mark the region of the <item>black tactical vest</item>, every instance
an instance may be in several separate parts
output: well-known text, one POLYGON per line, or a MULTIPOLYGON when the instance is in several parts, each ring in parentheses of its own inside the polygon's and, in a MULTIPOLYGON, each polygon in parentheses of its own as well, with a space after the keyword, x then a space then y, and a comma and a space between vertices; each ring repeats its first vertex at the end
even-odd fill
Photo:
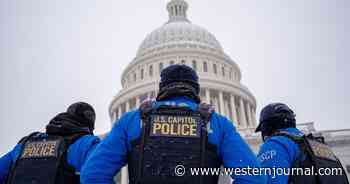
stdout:
POLYGON ((140 138, 132 142, 132 148, 128 155, 129 181, 132 184, 213 184, 218 182, 218 176, 190 176, 190 168, 198 168, 202 167, 211 168, 220 168, 221 162, 217 155, 217 149, 215 145, 208 143, 207 128, 211 116, 210 105, 200 104, 197 112, 185 107, 163 106, 156 109, 152 108, 152 102, 147 102, 141 105, 142 129, 142 134, 140 138), (185 176, 177 176, 175 173, 175 166, 182 165, 186 170, 185 176))
POLYGON ((295 170, 294 174, 289 176, 289 184, 348 184, 348 180, 346 174, 346 172, 343 168, 339 160, 332 151, 331 148, 324 143, 324 138, 320 139, 315 137, 311 134, 302 137, 294 135, 284 131, 280 131, 272 135, 275 136, 284 136, 292 140, 298 144, 301 151, 301 153, 291 166, 294 168, 302 168, 306 171, 317 173, 320 168, 323 168, 321 175, 317 174, 317 175, 298 174, 295 170), (325 167, 329 171, 333 169, 334 175, 323 175, 325 167), (339 173, 338 175, 335 175, 335 171, 339 173))
POLYGON ((12 166, 7 182, 7 184, 79 184, 80 182, 79 175, 76 174, 74 168, 68 164, 67 159, 67 151, 69 146, 82 135, 77 135, 69 137, 65 137, 49 135, 48 137, 37 136, 41 133, 34 133, 19 141, 23 146, 22 150, 14 164, 12 166))

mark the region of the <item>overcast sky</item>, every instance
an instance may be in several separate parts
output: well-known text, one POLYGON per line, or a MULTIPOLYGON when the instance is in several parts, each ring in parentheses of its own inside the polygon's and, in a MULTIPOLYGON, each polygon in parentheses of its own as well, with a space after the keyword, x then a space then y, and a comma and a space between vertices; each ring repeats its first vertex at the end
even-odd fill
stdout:
MULTIPOLYGON (((165 0, 130 0, 126 1, 116 0, 58 0, 0 0, 0 155, 11 149, 20 138, 36 130, 43 130, 48 121, 57 113, 65 110, 68 105, 76 101, 85 101, 91 103, 97 111, 96 133, 103 133, 109 131, 111 125, 108 113, 108 107, 113 97, 121 89, 120 78, 122 71, 134 57, 139 46, 148 33, 165 23, 168 18, 165 0)), ((350 53, 350 0, 263 0, 236 0, 224 1, 202 0, 188 0, 189 5, 188 16, 192 22, 205 28, 216 36, 226 52, 240 66, 243 76, 242 83, 248 87, 256 97, 258 104, 258 112, 265 105, 271 102, 281 101, 289 104, 296 112, 298 122, 314 121, 318 130, 350 128, 348 120, 350 105, 350 99, 348 83, 350 66, 349 61, 350 53)))

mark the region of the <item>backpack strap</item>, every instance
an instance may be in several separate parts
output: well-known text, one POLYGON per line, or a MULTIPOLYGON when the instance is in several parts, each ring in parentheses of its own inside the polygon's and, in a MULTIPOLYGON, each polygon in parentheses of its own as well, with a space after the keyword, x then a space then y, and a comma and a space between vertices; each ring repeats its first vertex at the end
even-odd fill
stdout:
POLYGON ((20 140, 17 144, 24 144, 31 138, 36 136, 40 134, 42 132, 34 132, 30 134, 29 135, 24 137, 21 139, 20 140))
POLYGON ((71 170, 73 169, 75 173, 75 168, 68 163, 68 158, 67 160, 68 156, 67 153, 70 145, 74 144, 74 142, 78 140, 80 138, 85 135, 89 135, 87 134, 84 133, 80 134, 76 134, 69 136, 64 136, 63 138, 64 142, 64 146, 65 146, 62 158, 63 167, 71 170))
MULTIPOLYGON (((301 136, 298 136, 293 134, 286 131, 278 131, 274 133, 269 137, 278 136, 282 136, 287 138, 291 140, 297 144, 301 150, 301 152, 300 153, 306 152, 308 154, 310 153, 310 149, 306 139, 306 137, 305 135, 301 136)), ((301 154, 300 154, 296 157, 300 158, 303 155, 301 154)))
MULTIPOLYGON (((211 117, 214 112, 214 110, 213 106, 209 104, 202 103, 198 105, 198 111, 203 119, 204 121, 202 125, 201 138, 201 160, 200 164, 203 169, 205 167, 206 159, 206 155, 208 139, 208 133, 207 126, 210 121, 211 117)), ((202 176, 200 176, 199 181, 200 184, 204 183, 204 177, 202 176)))
POLYGON ((85 133, 81 133, 79 134, 75 134, 68 136, 62 136, 64 143, 64 149, 62 155, 60 159, 60 163, 59 169, 62 177, 68 176, 70 181, 66 181, 64 182, 71 183, 80 183, 80 177, 77 173, 76 175, 76 168, 68 163, 68 153, 69 147, 73 144, 80 138, 85 135, 89 135, 85 133))
POLYGON ((323 137, 316 137, 312 134, 311 133, 306 135, 300 136, 295 135, 285 131, 279 131, 271 135, 274 136, 283 136, 288 138, 295 142, 299 145, 302 150, 308 154, 313 155, 313 152, 310 145, 308 140, 313 140, 318 142, 322 144, 325 144, 324 139, 323 137))
POLYGON ((209 104, 203 103, 202 103, 198 105, 198 110, 202 117, 206 122, 206 123, 210 122, 211 117, 214 112, 215 111, 213 106, 209 104))
MULTIPOLYGON (((305 135, 301 136, 297 136, 285 131, 279 131, 275 133, 274 132, 273 136, 284 136, 296 142, 299 146, 302 151, 301 153, 303 153, 304 152, 309 158, 313 166, 316 166, 316 161, 314 157, 313 156, 314 154, 310 145, 308 139, 312 139, 317 140, 315 139, 314 139, 312 134, 305 135)), ((319 176, 317 174, 316 179, 317 183, 320 183, 321 180, 319 176)), ((300 154, 298 160, 302 154, 300 154)))
POLYGON ((144 148, 146 132, 146 123, 148 116, 149 113, 153 110, 153 106, 155 101, 151 100, 146 100, 148 101, 144 101, 140 106, 141 120, 140 124, 141 128, 141 135, 140 148, 139 146, 140 151, 139 162, 137 168, 136 184, 140 183, 141 181, 142 172, 142 168, 144 153, 144 148))
POLYGON ((311 133, 309 134, 308 135, 307 133, 306 138, 310 139, 315 140, 323 144, 326 144, 325 139, 322 135, 316 136, 311 133))
POLYGON ((147 117, 148 113, 150 113, 153 109, 153 105, 155 101, 151 100, 146 100, 148 101, 143 102, 140 106, 141 118, 144 121, 147 117))

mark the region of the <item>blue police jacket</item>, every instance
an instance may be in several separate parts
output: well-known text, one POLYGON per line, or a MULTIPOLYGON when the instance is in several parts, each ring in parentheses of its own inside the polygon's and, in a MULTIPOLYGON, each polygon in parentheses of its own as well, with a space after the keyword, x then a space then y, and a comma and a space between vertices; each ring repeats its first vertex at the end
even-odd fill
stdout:
MULTIPOLYGON (((83 164, 84 164, 88 157, 96 147, 100 140, 97 136, 89 135, 85 135, 80 138, 70 145, 67 152, 67 159, 68 163, 76 169, 76 172, 80 172, 83 164)), ((22 150, 22 144, 17 144, 13 149, 2 157, 0 159, 0 184, 5 184, 6 180, 7 177, 10 171, 12 164, 15 162, 22 150)), ((44 133, 39 136, 46 136, 48 135, 44 133)))
MULTIPOLYGON (((121 168, 127 164, 127 154, 131 147, 131 141, 137 139, 141 135, 140 114, 140 110, 136 108, 136 110, 126 113, 115 124, 112 130, 106 138, 99 144, 94 152, 83 167, 81 174, 81 184, 114 184, 113 177, 119 172, 121 168)), ((218 149, 217 152, 223 162, 223 165, 228 168, 236 168, 253 167, 260 168, 260 165, 256 157, 249 147, 241 137, 231 122, 226 118, 215 113, 212 116, 210 123, 210 129, 213 131, 208 131, 208 141, 211 143, 216 145, 218 149)), ((155 106, 166 104, 181 106, 185 104, 193 110, 197 108, 198 104, 194 103, 191 99, 184 97, 176 97, 178 98, 173 98, 168 101, 160 101, 156 102, 155 106)), ((247 183, 251 184, 258 183, 265 183, 265 176, 232 175, 235 183, 240 184, 247 183)))
MULTIPOLYGON (((258 156, 258 160, 260 161, 263 168, 282 168, 281 171, 283 170, 288 171, 285 169, 291 168, 293 163, 296 159, 300 158, 299 155, 302 154, 299 147, 297 143, 290 139, 284 136, 274 136, 267 139, 264 144, 261 145, 260 150, 258 156)), ((288 184, 288 175, 275 173, 271 169, 271 173, 267 172, 268 178, 268 183, 271 184, 288 184)), ((296 128, 289 128, 285 129, 280 129, 297 136, 302 136, 304 135, 301 131, 296 128)))

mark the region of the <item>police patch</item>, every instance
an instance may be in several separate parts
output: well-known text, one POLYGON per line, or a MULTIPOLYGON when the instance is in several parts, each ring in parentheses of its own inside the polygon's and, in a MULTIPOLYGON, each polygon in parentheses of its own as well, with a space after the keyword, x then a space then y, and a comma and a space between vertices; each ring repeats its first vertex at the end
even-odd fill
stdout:
POLYGON ((316 141, 310 140, 308 140, 310 146, 315 156, 332 160, 337 161, 337 159, 331 149, 326 145, 316 141))
POLYGON ((150 136, 156 136, 177 137, 200 137, 200 129, 201 131, 200 122, 200 117, 192 116, 185 116, 163 115, 153 115, 151 119, 151 123, 150 136))
POLYGON ((258 156, 258 160, 261 162, 263 162, 274 158, 277 154, 276 150, 270 150, 268 151, 267 151, 263 153, 262 153, 258 156))
POLYGON ((39 141, 27 142, 24 146, 24 148, 20 158, 40 158, 53 157, 57 157, 58 155, 58 150, 60 143, 60 141, 48 141, 42 140, 44 141, 39 141))

